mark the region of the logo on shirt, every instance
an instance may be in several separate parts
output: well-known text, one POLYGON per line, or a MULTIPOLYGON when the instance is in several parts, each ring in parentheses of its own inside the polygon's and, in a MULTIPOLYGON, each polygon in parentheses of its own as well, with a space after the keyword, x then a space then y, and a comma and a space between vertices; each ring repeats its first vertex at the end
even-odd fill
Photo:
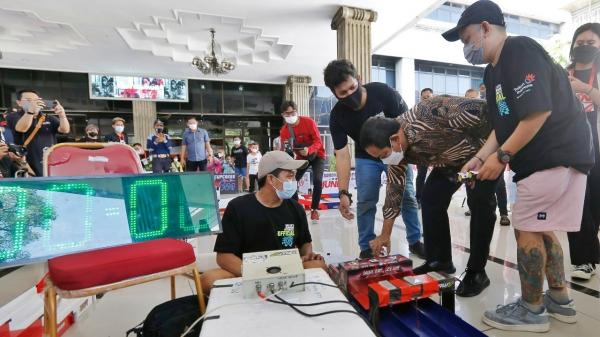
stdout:
POLYGON ((547 213, 545 212, 539 212, 537 215, 537 220, 547 220, 547 213))
POLYGON ((579 99, 583 106, 584 110, 584 112, 589 113, 594 111, 594 104, 590 96, 584 93, 576 93, 577 98, 579 99))
POLYGON ((294 227, 295 227, 293 223, 291 224, 285 224, 284 230, 278 231, 277 234, 278 237, 281 238, 282 246, 285 248, 292 248, 293 246, 294 238, 295 234, 294 227))
POLYGON ((526 75, 524 80, 520 85, 513 89, 516 95, 516 99, 519 99, 529 92, 533 89, 535 78, 536 80, 535 74, 531 73, 530 73, 526 75))
POLYGON ((506 116, 510 114, 510 110, 506 101, 506 97, 504 96, 501 84, 498 84, 495 89, 496 93, 496 102, 497 106, 500 116, 506 116))

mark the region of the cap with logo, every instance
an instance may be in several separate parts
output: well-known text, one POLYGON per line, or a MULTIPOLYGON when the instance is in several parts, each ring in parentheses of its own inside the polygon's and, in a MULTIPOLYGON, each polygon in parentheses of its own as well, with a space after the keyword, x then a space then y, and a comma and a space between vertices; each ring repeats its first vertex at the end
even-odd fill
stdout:
POLYGON ((442 35, 446 40, 451 42, 459 40, 459 36, 460 30, 469 25, 474 24, 479 24, 485 21, 493 25, 505 26, 504 16, 499 6, 491 0, 480 0, 467 7, 462 13, 456 26, 453 28, 443 33, 442 35))
POLYGON ((260 179, 278 169, 289 170, 296 170, 304 168, 308 165, 308 161, 304 160, 295 160, 285 152, 281 151, 272 151, 265 154, 262 158, 259 164, 258 174, 258 178, 260 179))

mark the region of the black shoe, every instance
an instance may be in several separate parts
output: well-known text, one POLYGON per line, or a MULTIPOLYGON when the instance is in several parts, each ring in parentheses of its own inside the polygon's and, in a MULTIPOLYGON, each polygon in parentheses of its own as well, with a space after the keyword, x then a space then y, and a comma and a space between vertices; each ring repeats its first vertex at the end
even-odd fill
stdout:
POLYGON ((469 210, 465 212, 465 216, 471 216, 471 211, 469 210))
POLYGON ((463 297, 471 297, 479 295, 482 291, 490 285, 490 281, 485 271, 473 271, 466 269, 464 277, 457 288, 456 295, 463 297))
POLYGON ((359 258, 362 259, 369 259, 374 257, 371 249, 369 248, 370 249, 362 250, 360 253, 359 258))
POLYGON ((434 271, 440 271, 448 274, 452 274, 456 272, 456 268, 454 266, 452 262, 441 262, 435 261, 433 262, 426 262, 422 265, 413 269, 413 273, 416 275, 426 274, 426 273, 434 271))
POLYGON ((412 255, 413 254, 422 259, 426 259, 425 247, 423 243, 419 241, 411 245, 409 245, 409 251, 412 255))

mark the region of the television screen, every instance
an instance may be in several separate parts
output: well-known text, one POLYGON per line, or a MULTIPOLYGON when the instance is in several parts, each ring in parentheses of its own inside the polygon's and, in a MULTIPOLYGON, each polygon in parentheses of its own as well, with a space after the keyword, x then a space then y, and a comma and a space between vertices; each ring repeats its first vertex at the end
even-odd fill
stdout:
POLYGON ((0 268, 23 265, 46 260, 54 256, 162 238, 184 238, 217 233, 221 231, 216 194, 212 177, 209 173, 192 173, 172 174, 143 175, 14 179, 0 179, 0 268))
POLYGON ((122 76, 99 74, 89 74, 90 88, 90 99, 97 99, 126 100, 144 100, 157 101, 188 102, 188 83, 186 79, 164 78, 145 76, 122 76))

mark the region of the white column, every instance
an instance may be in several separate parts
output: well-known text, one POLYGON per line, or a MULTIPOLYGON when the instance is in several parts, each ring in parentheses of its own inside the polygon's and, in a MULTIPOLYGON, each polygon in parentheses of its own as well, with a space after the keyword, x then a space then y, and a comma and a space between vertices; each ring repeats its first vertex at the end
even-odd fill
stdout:
POLYGON ((311 76, 306 76, 290 75, 287 80, 285 88, 285 99, 294 101, 296 103, 297 107, 298 114, 301 116, 309 116, 310 90, 311 76))
POLYGON ((154 121, 155 121, 157 117, 156 106, 156 102, 150 101, 133 101, 133 113, 134 135, 133 139, 131 142, 132 144, 138 142, 145 148, 146 144, 146 138, 152 133, 154 121))
POLYGON ((416 90, 420 90, 422 88, 416 88, 416 83, 415 60, 411 58, 403 58, 396 62, 395 69, 396 89, 400 94, 410 108, 411 108, 416 104, 415 99, 415 94, 416 90))

